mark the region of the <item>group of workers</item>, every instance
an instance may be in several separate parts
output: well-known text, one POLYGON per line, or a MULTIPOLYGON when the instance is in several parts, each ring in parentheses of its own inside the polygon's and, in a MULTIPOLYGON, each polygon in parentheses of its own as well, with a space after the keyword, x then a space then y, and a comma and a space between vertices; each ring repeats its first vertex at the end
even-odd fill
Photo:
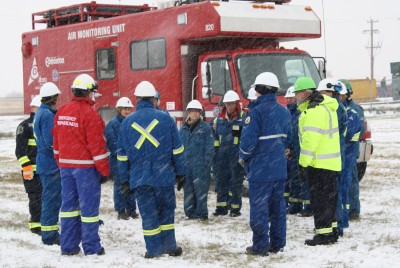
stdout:
POLYGON ((264 256, 282 251, 286 244, 286 213, 314 216, 316 236, 304 242, 310 246, 334 243, 348 225, 351 202, 348 192, 353 188, 354 173, 358 151, 358 139, 363 126, 351 100, 351 84, 346 80, 342 82, 324 79, 317 87, 311 78, 301 76, 287 92, 287 109, 278 103, 276 94, 280 86, 275 74, 267 72, 258 75, 247 96, 250 101, 247 111, 243 111, 238 93, 227 91, 222 100, 223 106, 219 114, 208 123, 202 118, 203 107, 199 101, 193 100, 185 107, 188 115, 179 131, 174 120, 166 111, 159 109, 159 93, 149 81, 143 81, 135 87, 136 112, 130 98, 121 97, 116 104, 117 115, 106 125, 94 107, 94 95, 97 90, 97 82, 87 74, 78 75, 71 86, 73 99, 57 111, 55 109, 60 91, 54 83, 48 82, 42 85, 39 96, 32 98, 30 117, 18 126, 16 155, 21 165, 25 188, 28 194, 30 216, 29 227, 33 233, 40 234, 45 245, 60 245, 62 255, 79 255, 81 243, 85 255, 105 255, 98 232, 101 222, 99 215, 101 185, 112 176, 114 181, 114 205, 118 219, 138 218, 136 205, 140 213, 146 249, 145 258, 152 258, 165 254, 180 256, 183 250, 176 244, 174 221, 176 201, 174 184, 184 192, 184 210, 187 220, 207 221, 209 216, 207 203, 211 171, 214 179, 217 198, 214 216, 228 215, 235 217, 241 216, 243 180, 247 177, 249 184, 250 224, 253 234, 253 244, 245 249, 247 254, 264 256), (290 191, 289 203, 285 198, 288 184, 290 191), (61 234, 58 227, 59 216, 61 221, 61 234))

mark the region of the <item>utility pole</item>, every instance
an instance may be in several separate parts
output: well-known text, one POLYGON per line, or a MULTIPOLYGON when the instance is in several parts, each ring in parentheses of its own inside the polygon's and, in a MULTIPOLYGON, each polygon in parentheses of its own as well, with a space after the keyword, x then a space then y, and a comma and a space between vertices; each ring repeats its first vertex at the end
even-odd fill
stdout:
POLYGON ((370 103, 372 100, 372 85, 374 77, 374 49, 382 47, 378 44, 379 45, 374 45, 374 34, 376 34, 380 32, 374 28, 374 23, 380 22, 377 20, 373 20, 372 18, 366 22, 370 24, 370 30, 364 30, 363 32, 364 34, 369 33, 370 33, 370 44, 369 48, 368 45, 366 48, 370 49, 370 69, 371 67, 370 73, 371 71, 370 80, 370 103))

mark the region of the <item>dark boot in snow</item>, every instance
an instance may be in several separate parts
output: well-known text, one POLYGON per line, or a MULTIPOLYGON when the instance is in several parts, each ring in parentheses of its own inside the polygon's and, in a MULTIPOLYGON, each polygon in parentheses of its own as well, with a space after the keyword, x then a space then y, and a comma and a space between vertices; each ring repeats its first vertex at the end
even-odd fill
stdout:
POLYGON ((278 252, 282 252, 285 250, 282 248, 275 248, 273 247, 269 249, 268 252, 270 253, 277 254, 278 252))
POLYGON ((169 256, 178 257, 176 256, 181 256, 183 252, 182 247, 178 246, 174 249, 176 250, 166 252, 166 254, 168 254, 169 256))
POLYGON ((33 234, 37 234, 37 235, 41 236, 41 227, 35 227, 37 228, 32 228, 31 231, 33 234))
POLYGON ((305 240, 305 244, 309 246, 326 245, 333 244, 334 242, 334 238, 333 234, 327 234, 321 235, 323 234, 318 234, 313 237, 313 239, 309 239, 305 240))
POLYGON ((129 217, 132 217, 130 218, 135 219, 139 217, 139 215, 134 211, 129 213, 128 212, 129 217))
POLYGON ((265 256, 267 256, 270 254, 266 251, 267 252, 257 252, 253 250, 252 246, 250 246, 246 248, 246 254, 249 255, 265 256))
POLYGON ((128 220, 130 216, 126 211, 125 209, 119 212, 118 213, 117 219, 119 220, 123 219, 121 220, 128 220))

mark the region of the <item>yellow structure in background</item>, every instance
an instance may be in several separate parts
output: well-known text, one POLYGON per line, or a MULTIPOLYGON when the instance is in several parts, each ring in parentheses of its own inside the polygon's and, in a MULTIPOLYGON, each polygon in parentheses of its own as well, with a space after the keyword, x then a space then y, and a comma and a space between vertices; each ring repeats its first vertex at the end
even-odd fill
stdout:
POLYGON ((363 102, 375 101, 375 100, 377 96, 377 90, 376 81, 374 78, 372 81, 372 92, 371 89, 371 80, 369 79, 349 79, 350 83, 352 84, 353 92, 352 98, 358 103, 363 102))

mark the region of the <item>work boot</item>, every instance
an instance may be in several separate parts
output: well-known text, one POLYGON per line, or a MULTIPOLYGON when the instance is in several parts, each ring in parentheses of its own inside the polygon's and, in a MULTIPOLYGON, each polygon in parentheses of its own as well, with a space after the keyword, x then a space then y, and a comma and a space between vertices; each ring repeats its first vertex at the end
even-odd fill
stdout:
POLYGON ((252 246, 250 246, 246 248, 246 254, 249 255, 265 256, 267 256, 270 254, 267 252, 257 252, 253 250, 252 246))
POLYGON ((237 211, 232 211, 231 209, 230 216, 231 217, 236 217, 241 216, 241 212, 237 211))
POLYGON ((175 249, 175 250, 167 252, 165 253, 168 254, 169 256, 178 257, 176 256, 181 256, 183 252, 182 247, 178 246, 175 249))
POLYGON ((309 239, 305 240, 305 244, 309 246, 324 245, 334 244, 334 238, 332 233, 330 234, 318 234, 313 237, 313 239, 309 239))
POLYGON ((228 213, 227 209, 226 211, 222 211, 217 209, 213 214, 215 216, 221 216, 229 214, 228 213))
POLYGON ((139 216, 134 210, 133 212, 129 212, 128 215, 128 220, 129 218, 130 217, 133 219, 135 219, 139 217, 139 216))
POLYGON ((270 253, 277 254, 278 252, 282 252, 285 250, 282 248, 273 248, 273 247, 269 249, 268 252, 270 253))
POLYGON ((101 255, 105 255, 105 251, 104 247, 101 247, 100 249, 96 254, 100 256, 101 255))
POLYGON ((337 228, 333 228, 333 232, 331 233, 333 233, 334 243, 338 242, 339 236, 339 232, 337 228))
POLYGON ((123 219, 121 220, 128 220, 130 216, 126 211, 125 209, 119 212, 118 213, 117 219, 119 220, 123 219))
POLYGON ((360 215, 359 214, 351 213, 349 215, 349 220, 352 220, 350 221, 354 220, 358 220, 360 217, 360 215))
POLYGON ((38 234, 37 235, 41 236, 41 227, 36 227, 29 230, 34 234, 38 234))
POLYGON ((61 255, 69 256, 78 255, 80 252, 81 251, 80 248, 78 250, 69 252, 62 252, 61 255))

